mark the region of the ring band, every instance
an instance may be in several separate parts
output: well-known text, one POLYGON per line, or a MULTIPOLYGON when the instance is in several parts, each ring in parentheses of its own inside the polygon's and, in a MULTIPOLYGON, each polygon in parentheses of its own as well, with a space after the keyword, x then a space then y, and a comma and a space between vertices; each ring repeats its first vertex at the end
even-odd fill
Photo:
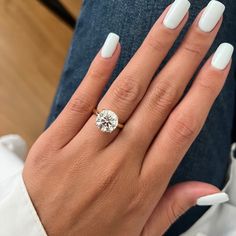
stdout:
POLYGON ((116 113, 112 111, 107 109, 103 109, 101 112, 96 109, 93 109, 93 113, 97 116, 96 119, 96 125, 102 132, 111 133, 117 128, 122 129, 124 126, 124 124, 119 123, 119 119, 116 113))

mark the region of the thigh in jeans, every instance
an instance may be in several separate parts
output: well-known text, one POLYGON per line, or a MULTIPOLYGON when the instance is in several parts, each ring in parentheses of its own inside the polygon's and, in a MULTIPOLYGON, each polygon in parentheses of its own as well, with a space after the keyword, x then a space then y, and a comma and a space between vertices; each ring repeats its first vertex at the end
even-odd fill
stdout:
MULTIPOLYGON (((95 1, 85 0, 76 27, 72 43, 57 92, 54 101, 48 121, 47 126, 49 126, 62 110, 84 77, 92 60, 101 47, 106 37, 109 32, 114 32, 120 35, 121 39, 122 51, 120 59, 111 79, 105 90, 107 90, 112 82, 117 76, 127 63, 140 45, 153 24, 160 14, 171 1, 153 0, 97 0, 95 1)), ((202 131, 185 156, 172 179, 170 185, 180 182, 191 180, 201 181, 210 183, 222 188, 224 184, 226 172, 228 167, 230 146, 232 139, 233 122, 235 109, 235 66, 233 66, 224 88, 213 107, 202 131)), ((223 2, 226 6, 225 18, 221 29, 207 57, 214 51, 221 42, 226 41, 235 45, 236 22, 236 18, 233 13, 236 12, 236 6, 233 0, 224 0, 223 2)), ((166 234, 171 236, 178 235, 186 230, 196 221, 201 217, 208 208, 204 207, 195 207, 190 210, 173 225, 166 234)), ((187 29, 201 9, 210 1, 204 0, 202 1, 191 1, 190 18, 185 28, 173 48, 168 55, 166 61, 171 56, 180 43, 187 29)))

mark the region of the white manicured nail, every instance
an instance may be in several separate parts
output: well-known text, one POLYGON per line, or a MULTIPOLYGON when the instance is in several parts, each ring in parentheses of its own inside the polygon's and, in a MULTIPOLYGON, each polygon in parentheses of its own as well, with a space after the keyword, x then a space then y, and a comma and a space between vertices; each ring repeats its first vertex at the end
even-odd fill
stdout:
POLYGON ((224 70, 227 66, 231 59, 234 49, 234 48, 231 44, 227 43, 222 43, 217 49, 212 59, 211 64, 213 67, 219 70, 224 70))
POLYGON ((164 20, 163 23, 166 27, 170 29, 174 29, 178 26, 185 16, 188 11, 190 7, 190 2, 187 0, 175 0, 171 6, 169 10, 166 15, 164 20))
POLYGON ((207 206, 214 205, 226 202, 230 199, 229 198, 227 194, 223 192, 218 193, 214 194, 213 194, 201 197, 197 199, 197 203, 196 204, 200 206, 207 206))
POLYGON ((198 24, 200 29, 205 32, 209 32, 212 31, 222 16, 224 12, 225 8, 225 5, 220 2, 215 0, 211 0, 205 9, 200 19, 198 24))
POLYGON ((119 42, 119 36, 117 34, 113 33, 109 33, 109 35, 108 35, 104 44, 101 51, 101 56, 104 58, 108 58, 112 57, 113 53, 114 53, 119 42))

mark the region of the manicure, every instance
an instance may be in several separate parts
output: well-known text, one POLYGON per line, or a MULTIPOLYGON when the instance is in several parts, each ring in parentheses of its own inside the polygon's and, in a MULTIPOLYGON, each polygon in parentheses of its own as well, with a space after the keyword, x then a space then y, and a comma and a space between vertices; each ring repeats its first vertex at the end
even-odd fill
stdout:
POLYGON ((211 64, 214 68, 220 70, 224 70, 226 68, 230 61, 234 50, 234 48, 231 44, 227 43, 222 43, 217 49, 212 59, 211 64))
POLYGON ((213 194, 201 197, 197 199, 197 203, 195 203, 199 206, 207 206, 219 204, 226 202, 230 199, 229 198, 227 194, 223 192, 218 193, 214 194, 213 194))
POLYGON ((183 19, 187 13, 190 7, 190 2, 187 0, 175 0, 173 4, 171 6, 169 10, 166 15, 164 20, 163 23, 167 28, 171 29, 175 29, 180 23, 183 19))
POLYGON ((211 0, 205 9, 199 21, 198 25, 201 30, 205 32, 209 32, 212 31, 222 16, 224 12, 225 8, 225 5, 218 1, 214 0, 211 0))
POLYGON ((108 58, 112 57, 112 56, 114 53, 116 49, 119 42, 119 36, 117 34, 113 33, 109 33, 109 35, 108 35, 104 44, 101 51, 101 56, 104 58, 108 58))

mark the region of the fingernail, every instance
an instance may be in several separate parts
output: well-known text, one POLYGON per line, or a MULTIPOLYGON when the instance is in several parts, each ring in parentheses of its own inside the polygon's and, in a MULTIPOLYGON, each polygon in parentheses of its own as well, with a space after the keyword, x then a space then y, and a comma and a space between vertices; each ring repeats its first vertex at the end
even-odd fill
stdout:
POLYGON ((225 5, 218 1, 214 0, 211 0, 205 9, 199 21, 198 25, 201 30, 205 32, 209 32, 212 31, 222 16, 224 12, 225 8, 225 5))
POLYGON ((119 42, 119 38, 120 38, 117 34, 113 33, 109 33, 109 35, 108 35, 104 44, 101 51, 101 56, 104 58, 108 58, 112 57, 113 53, 114 53, 119 42))
POLYGON ((178 26, 185 16, 189 9, 191 4, 190 3, 188 0, 175 0, 171 6, 164 19, 163 23, 166 27, 170 29, 174 29, 178 26))
POLYGON ((226 68, 230 61, 234 50, 234 48, 231 44, 227 43, 222 43, 217 49, 212 59, 211 64, 213 67, 219 70, 224 70, 226 68))
POLYGON ((201 197, 197 199, 197 203, 195 203, 199 206, 207 206, 219 204, 226 202, 230 199, 229 198, 227 194, 223 192, 218 193, 214 194, 213 194, 201 197))

